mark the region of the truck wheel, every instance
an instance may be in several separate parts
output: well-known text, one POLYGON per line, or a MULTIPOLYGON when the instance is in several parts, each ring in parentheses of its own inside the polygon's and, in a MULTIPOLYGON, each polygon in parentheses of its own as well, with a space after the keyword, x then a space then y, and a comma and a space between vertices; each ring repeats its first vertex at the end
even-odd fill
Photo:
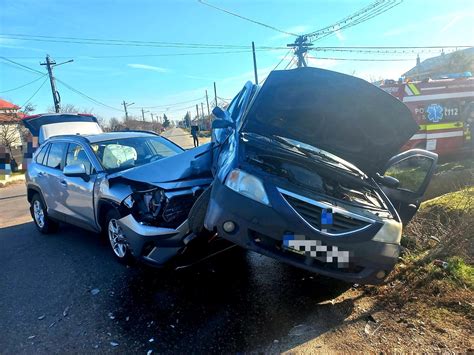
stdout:
POLYGON ((132 256, 127 243, 126 237, 123 231, 118 222, 121 217, 118 211, 114 209, 110 209, 106 215, 104 227, 110 246, 115 257, 120 263, 125 264, 129 264, 132 260, 132 256))
POLYGON ((58 223, 49 218, 47 214, 46 208, 39 194, 35 194, 32 199, 30 205, 30 211, 36 226, 39 231, 44 234, 48 234, 57 231, 58 227, 58 223))

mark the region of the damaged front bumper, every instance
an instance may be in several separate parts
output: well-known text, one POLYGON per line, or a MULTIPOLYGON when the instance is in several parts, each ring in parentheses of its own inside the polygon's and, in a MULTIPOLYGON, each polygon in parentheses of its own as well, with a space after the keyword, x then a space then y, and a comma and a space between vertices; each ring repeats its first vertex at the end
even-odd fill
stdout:
POLYGON ((159 267, 163 266, 172 258, 180 254, 188 243, 194 238, 194 234, 190 233, 187 219, 175 229, 158 227, 146 225, 139 222, 130 214, 129 214, 117 221, 122 229, 127 240, 127 244, 133 256, 138 259, 153 266, 159 267))
POLYGON ((303 222, 300 216, 291 209, 275 186, 265 185, 269 196, 271 207, 263 205, 233 191, 216 180, 209 206, 205 224, 208 229, 215 229, 220 236, 245 248, 298 267, 327 276, 353 283, 380 284, 397 262, 400 250, 399 239, 395 238, 392 242, 382 241, 387 234, 393 235, 390 230, 389 225, 378 222, 367 228, 351 235, 332 236, 320 234, 303 222), (310 249, 305 251, 287 248, 285 239, 287 235, 298 236, 304 236, 304 240, 313 244, 314 251, 322 251, 323 257, 311 256, 310 249), (342 266, 337 262, 325 262, 329 256, 335 261, 335 252, 349 255, 349 261, 342 266), (232 222, 233 230, 230 230, 228 222, 232 222))

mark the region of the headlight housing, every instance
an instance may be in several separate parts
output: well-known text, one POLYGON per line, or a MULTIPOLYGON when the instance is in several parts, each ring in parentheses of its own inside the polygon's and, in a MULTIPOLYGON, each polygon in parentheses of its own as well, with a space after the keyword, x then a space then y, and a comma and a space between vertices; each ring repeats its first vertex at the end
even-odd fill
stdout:
POLYGON ((270 203, 262 182, 260 179, 246 172, 239 169, 233 169, 225 180, 225 185, 236 192, 249 198, 266 205, 270 206, 270 203))

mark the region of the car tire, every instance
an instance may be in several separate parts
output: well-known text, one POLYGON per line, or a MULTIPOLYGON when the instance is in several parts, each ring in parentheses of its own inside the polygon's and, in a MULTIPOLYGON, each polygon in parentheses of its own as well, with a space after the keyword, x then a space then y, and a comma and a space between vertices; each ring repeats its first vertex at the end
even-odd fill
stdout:
POLYGON ((57 231, 58 227, 58 223, 50 218, 47 213, 46 207, 42 199, 39 194, 35 194, 32 198, 30 205, 30 211, 34 222, 37 229, 43 234, 49 234, 57 231))
POLYGON ((206 215, 209 202, 210 201, 212 185, 211 185, 200 195, 192 207, 189 213, 188 218, 189 227, 190 231, 191 231, 197 235, 205 231, 204 222, 206 215))
POLYGON ((111 209, 107 212, 103 229, 106 236, 110 247, 113 254, 117 261, 125 265, 129 265, 133 259, 132 255, 128 246, 126 242, 126 238, 123 231, 119 225, 118 220, 122 217, 116 209, 111 209))

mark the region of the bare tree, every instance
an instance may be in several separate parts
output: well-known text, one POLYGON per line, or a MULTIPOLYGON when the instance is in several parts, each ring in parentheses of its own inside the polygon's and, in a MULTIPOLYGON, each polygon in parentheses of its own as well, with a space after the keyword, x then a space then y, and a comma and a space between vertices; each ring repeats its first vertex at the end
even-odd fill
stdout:
POLYGON ((22 113, 26 115, 28 115, 32 113, 36 110, 36 106, 31 103, 26 104, 21 110, 22 113))
POLYGON ((22 128, 18 122, 12 120, 11 122, 5 122, 0 125, 0 145, 7 147, 10 152, 12 152, 12 148, 17 145, 21 145, 22 141, 22 128))

